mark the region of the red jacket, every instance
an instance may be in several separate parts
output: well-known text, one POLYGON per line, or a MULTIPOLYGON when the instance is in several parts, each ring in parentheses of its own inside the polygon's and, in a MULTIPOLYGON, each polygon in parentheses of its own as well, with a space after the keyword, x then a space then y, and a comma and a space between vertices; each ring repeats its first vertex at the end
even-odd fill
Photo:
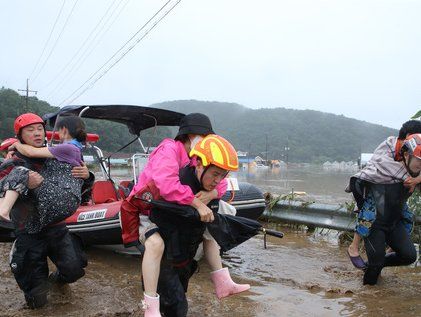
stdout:
POLYGON ((140 226, 139 217, 140 213, 145 214, 149 214, 151 206, 147 201, 152 199, 157 200, 161 199, 158 189, 153 181, 151 181, 136 192, 132 194, 122 202, 120 209, 121 210, 120 214, 122 227, 122 236, 123 242, 126 247, 135 246, 139 244, 139 224, 140 226))

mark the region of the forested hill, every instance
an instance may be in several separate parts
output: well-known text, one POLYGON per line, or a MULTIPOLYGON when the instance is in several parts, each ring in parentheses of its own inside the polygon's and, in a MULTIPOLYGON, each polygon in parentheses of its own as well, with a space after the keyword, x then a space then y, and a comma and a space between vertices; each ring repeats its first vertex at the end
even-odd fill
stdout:
MULTIPOLYGON (((341 116, 309 110, 295 110, 282 108, 270 109, 251 109, 234 103, 210 102, 189 100, 165 102, 150 106, 187 113, 196 112, 206 113, 211 119, 216 132, 224 136, 232 142, 238 150, 247 151, 254 155, 260 155, 266 158, 266 139, 269 159, 284 159, 285 147, 289 147, 288 157, 290 161, 301 162, 320 162, 338 160, 356 160, 360 152, 372 152, 377 145, 389 135, 398 135, 396 130, 341 116)), ((13 135, 13 120, 24 111, 24 99, 15 91, 2 88, 0 92, 0 140, 13 135)), ((99 146, 108 151, 113 151, 126 144, 131 137, 124 126, 112 123, 101 121, 94 122, 90 119, 87 124, 89 132, 99 133, 101 140, 99 146)), ((34 97, 29 98, 28 110, 40 114, 56 111, 57 107, 52 107, 47 103, 34 97)), ((157 134, 151 140, 150 133, 146 133, 146 143, 156 143, 165 136, 170 134, 169 129, 160 129, 157 134)))
MULTIPOLYGON (((16 117, 23 112, 33 112, 41 115, 57 111, 60 108, 50 106, 49 104, 34 97, 29 97, 28 108, 25 110, 25 99, 14 90, 1 88, 0 91, 0 140, 10 137, 14 135, 13 128, 13 124, 16 117)), ((98 120, 84 119, 89 133, 96 133, 100 136, 100 140, 97 144, 101 149, 110 152, 116 151, 131 141, 135 137, 128 132, 128 128, 124 125, 102 120, 98 120)), ((152 134, 153 128, 141 133, 142 140, 145 146, 158 144, 164 138, 172 134, 168 127, 158 127, 156 132, 152 134)), ((140 150, 139 146, 136 141, 133 145, 128 147, 123 152, 133 153, 140 150)))
POLYGON ((233 142, 237 149, 265 156, 266 148, 266 137, 268 145, 268 158, 282 159, 285 152, 285 147, 289 147, 288 160, 299 162, 315 162, 351 160, 356 160, 362 152, 372 152, 380 142, 390 135, 397 135, 397 130, 342 116, 310 110, 296 110, 283 108, 261 109, 251 109, 235 103, 207 102, 191 100, 158 103, 151 106, 187 113, 194 112, 202 112, 208 115, 211 119, 216 132, 226 137, 233 142))

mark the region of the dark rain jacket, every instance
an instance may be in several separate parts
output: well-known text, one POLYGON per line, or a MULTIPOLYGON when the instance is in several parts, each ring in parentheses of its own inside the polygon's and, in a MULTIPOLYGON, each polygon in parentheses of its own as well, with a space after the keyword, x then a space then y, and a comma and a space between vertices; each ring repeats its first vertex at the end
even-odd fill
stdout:
MULTIPOLYGON (((179 216, 178 214, 161 211, 159 207, 154 206, 151 211, 150 220, 158 226, 160 235, 161 235, 165 243, 165 255, 166 259, 174 263, 179 264, 186 263, 193 259, 199 245, 203 239, 203 234, 206 228, 206 224, 195 219, 191 219, 179 216)), ((203 189, 198 179, 197 179, 194 166, 188 166, 180 169, 180 182, 184 185, 188 185, 195 194, 203 189)), ((214 200, 209 203, 209 205, 217 205, 218 200, 214 200)), ((187 206, 185 207, 195 209, 192 207, 187 206)))

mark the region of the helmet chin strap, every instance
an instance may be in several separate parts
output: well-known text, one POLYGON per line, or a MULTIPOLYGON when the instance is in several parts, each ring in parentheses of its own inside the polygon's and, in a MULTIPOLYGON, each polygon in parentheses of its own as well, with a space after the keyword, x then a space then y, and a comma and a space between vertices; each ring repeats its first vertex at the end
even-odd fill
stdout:
POLYGON ((203 183, 202 181, 205 174, 208 169, 210 168, 211 164, 207 165, 209 166, 204 167, 204 169, 201 175, 200 180, 201 187, 204 189, 203 183))

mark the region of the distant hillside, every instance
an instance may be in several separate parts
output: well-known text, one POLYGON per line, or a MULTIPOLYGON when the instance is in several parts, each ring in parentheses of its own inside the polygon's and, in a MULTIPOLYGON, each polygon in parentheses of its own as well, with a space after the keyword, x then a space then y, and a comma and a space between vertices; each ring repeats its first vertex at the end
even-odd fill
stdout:
MULTIPOLYGON (((15 91, 10 89, 0 88, 0 140, 10 137, 14 135, 13 128, 13 123, 16 117, 21 113, 29 111, 42 115, 48 113, 57 111, 60 108, 51 106, 46 102, 39 100, 35 97, 29 98, 28 109, 24 110, 25 100, 15 91)), ((123 125, 106 121, 85 119, 88 132, 99 134, 100 138, 98 146, 104 150, 110 152, 116 151, 135 137, 129 134, 127 127, 123 125)), ((152 138, 152 128, 146 131, 141 133, 142 139, 145 146, 156 144, 165 137, 171 134, 169 127, 159 127, 152 138)), ((138 143, 125 149, 124 152, 132 153, 139 150, 138 143)))
POLYGON ((397 130, 337 115, 310 110, 296 110, 283 108, 265 109, 250 109, 235 103, 208 102, 192 100, 184 100, 159 103, 151 106, 187 113, 196 112, 202 112, 208 115, 211 119, 216 132, 226 137, 233 142, 238 150, 246 151, 266 157, 266 136, 268 141, 268 158, 285 159, 285 148, 289 147, 288 160, 299 162, 315 162, 351 160, 356 160, 361 152, 372 152, 378 144, 388 136, 397 134, 397 130))
MULTIPOLYGON (((300 162, 315 162, 351 160, 356 160, 361 152, 372 152, 378 144, 390 135, 397 135, 397 130, 341 116, 310 110, 296 110, 283 108, 267 109, 250 109, 238 104, 229 103, 186 100, 159 103, 150 106, 187 113, 196 112, 203 112, 211 118, 215 131, 230 140, 238 150, 247 151, 255 155, 266 157, 266 141, 267 139, 268 159, 285 159, 285 148, 289 147, 288 156, 289 161, 300 162)), ((13 123, 15 118, 24 111, 24 99, 15 91, 3 88, 0 91, 0 140, 13 135, 13 123)), ((100 134, 101 140, 98 145, 108 151, 115 151, 124 145, 132 138, 125 127, 110 122, 87 120, 88 131, 100 134)), ((28 105, 28 110, 42 115, 48 112, 52 112, 58 109, 34 97, 30 97, 28 105)), ((155 145, 166 136, 173 136, 169 128, 163 128, 158 130, 157 134, 151 137, 151 130, 143 133, 145 143, 155 145)), ((136 150, 128 148, 129 153, 136 150)))

